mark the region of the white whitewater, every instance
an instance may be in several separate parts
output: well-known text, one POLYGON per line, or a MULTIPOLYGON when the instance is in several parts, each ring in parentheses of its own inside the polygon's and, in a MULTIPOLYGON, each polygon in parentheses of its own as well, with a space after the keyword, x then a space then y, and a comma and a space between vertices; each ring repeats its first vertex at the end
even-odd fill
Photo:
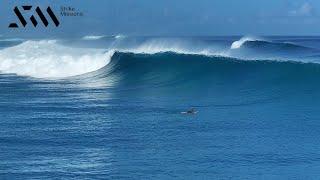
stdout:
POLYGON ((86 40, 97 40, 102 38, 106 36, 103 35, 89 35, 85 36, 81 39, 86 40))
POLYGON ((19 45, 0 50, 0 72, 5 73, 12 73, 24 76, 30 76, 38 78, 60 78, 79 75, 97 70, 108 64, 114 52, 110 51, 106 53, 105 50, 85 48, 75 48, 67 47, 57 44, 57 42, 53 40, 44 40, 40 41, 27 41, 19 45))
POLYGON ((232 49, 236 49, 241 48, 242 45, 247 42, 252 41, 256 41, 260 40, 260 39, 252 37, 250 37, 244 36, 246 37, 242 37, 241 39, 234 42, 232 44, 230 48, 232 49))

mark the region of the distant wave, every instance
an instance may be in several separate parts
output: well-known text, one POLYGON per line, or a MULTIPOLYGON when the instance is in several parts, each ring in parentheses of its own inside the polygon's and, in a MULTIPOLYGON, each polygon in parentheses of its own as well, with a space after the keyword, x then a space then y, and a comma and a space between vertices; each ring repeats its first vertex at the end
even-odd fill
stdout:
POLYGON ((230 49, 234 50, 242 48, 252 48, 268 50, 274 50, 274 48, 277 48, 277 50, 281 50, 280 48, 285 49, 283 48, 300 49, 304 49, 304 50, 308 49, 312 49, 313 48, 306 47, 290 42, 275 42, 269 41, 261 38, 245 37, 240 38, 242 39, 233 42, 230 48, 230 49))
POLYGON ((84 40, 99 40, 105 38, 110 38, 119 39, 117 40, 126 38, 126 36, 121 34, 117 34, 119 35, 106 36, 108 35, 87 35, 81 38, 84 40))
POLYGON ((260 41, 262 40, 258 38, 245 36, 246 37, 243 37, 239 40, 233 42, 230 48, 232 49, 236 49, 241 48, 242 45, 247 42, 254 41, 260 41))
POLYGON ((306 47, 294 44, 295 43, 281 42, 282 43, 277 42, 259 41, 248 41, 246 42, 242 45, 246 47, 244 48, 252 48, 268 50, 315 50, 315 49, 308 47, 306 47))
POLYGON ((85 36, 81 39, 86 40, 97 40, 102 38, 106 36, 103 35, 89 35, 85 36))

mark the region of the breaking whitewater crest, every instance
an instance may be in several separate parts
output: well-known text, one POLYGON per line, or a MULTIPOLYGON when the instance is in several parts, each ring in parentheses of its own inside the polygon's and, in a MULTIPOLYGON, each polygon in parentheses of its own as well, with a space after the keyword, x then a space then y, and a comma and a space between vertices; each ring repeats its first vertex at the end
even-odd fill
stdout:
MULTIPOLYGON (((62 45, 56 40, 29 40, 14 46, 3 48, 0 52, 0 73, 12 73, 23 76, 29 76, 39 78, 62 78, 79 75, 95 71, 102 68, 108 64, 116 51, 128 53, 145 54, 155 54, 169 52, 178 54, 199 55, 213 57, 235 58, 239 60, 267 60, 290 61, 293 60, 285 56, 280 56, 276 54, 274 58, 272 56, 268 57, 264 51, 269 53, 274 47, 283 49, 283 51, 293 52, 302 51, 315 51, 312 49, 291 44, 279 43, 273 43, 270 41, 265 41, 260 38, 244 37, 239 40, 235 41, 227 48, 218 50, 210 45, 206 46, 202 45, 192 48, 193 42, 189 42, 185 40, 155 39, 146 40, 140 43, 130 47, 120 47, 118 42, 125 42, 126 37, 122 35, 111 36, 114 38, 112 45, 107 48, 95 48, 73 47, 62 45), (258 43, 259 46, 255 47, 253 43, 258 43), (250 46, 244 46, 248 43, 251 43, 250 46)), ((97 40, 107 37, 102 35, 100 36, 85 36, 82 40, 97 40)), ((302 60, 297 58, 296 62, 311 62, 318 63, 312 59, 308 60, 302 60)))

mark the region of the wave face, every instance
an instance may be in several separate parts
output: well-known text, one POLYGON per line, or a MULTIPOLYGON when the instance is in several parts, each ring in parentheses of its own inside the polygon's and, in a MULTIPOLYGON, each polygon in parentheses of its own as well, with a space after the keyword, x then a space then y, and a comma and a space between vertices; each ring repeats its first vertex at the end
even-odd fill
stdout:
MULTIPOLYGON (((196 86, 192 89, 205 89, 217 85, 209 82, 214 82, 219 79, 219 82, 226 84, 231 88, 237 83, 237 79, 247 79, 247 81, 256 81, 255 84, 263 84, 263 86, 272 86, 276 84, 284 84, 296 83, 301 80, 309 80, 304 83, 309 83, 316 81, 320 74, 320 65, 315 63, 303 63, 291 61, 282 62, 278 61, 264 61, 240 60, 235 58, 216 56, 195 55, 185 54, 180 54, 172 52, 167 52, 151 54, 138 54, 127 52, 115 52, 109 64, 103 68, 95 72, 87 74, 84 76, 106 79, 112 76, 119 76, 123 82, 120 83, 125 85, 125 87, 152 86, 162 87, 176 86, 182 89, 186 86, 196 86)), ((241 83, 246 84, 246 82, 241 83)))

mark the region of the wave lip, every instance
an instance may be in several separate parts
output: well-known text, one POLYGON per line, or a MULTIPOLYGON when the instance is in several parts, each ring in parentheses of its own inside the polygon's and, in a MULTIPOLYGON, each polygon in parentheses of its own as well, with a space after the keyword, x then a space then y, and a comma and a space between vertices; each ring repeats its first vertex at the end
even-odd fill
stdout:
POLYGON ((98 70, 108 64, 114 52, 110 51, 106 52, 102 50, 86 48, 77 48, 67 47, 60 45, 54 40, 42 40, 40 41, 27 41, 19 45, 3 49, 0 52, 0 72, 5 73, 11 73, 24 76, 29 76, 37 78, 61 78, 79 75, 82 74, 98 70))
POLYGON ((254 41, 260 41, 262 40, 257 38, 251 37, 250 37, 244 36, 246 37, 242 37, 240 40, 233 42, 230 48, 231 49, 236 49, 241 48, 242 45, 247 42, 254 41))

